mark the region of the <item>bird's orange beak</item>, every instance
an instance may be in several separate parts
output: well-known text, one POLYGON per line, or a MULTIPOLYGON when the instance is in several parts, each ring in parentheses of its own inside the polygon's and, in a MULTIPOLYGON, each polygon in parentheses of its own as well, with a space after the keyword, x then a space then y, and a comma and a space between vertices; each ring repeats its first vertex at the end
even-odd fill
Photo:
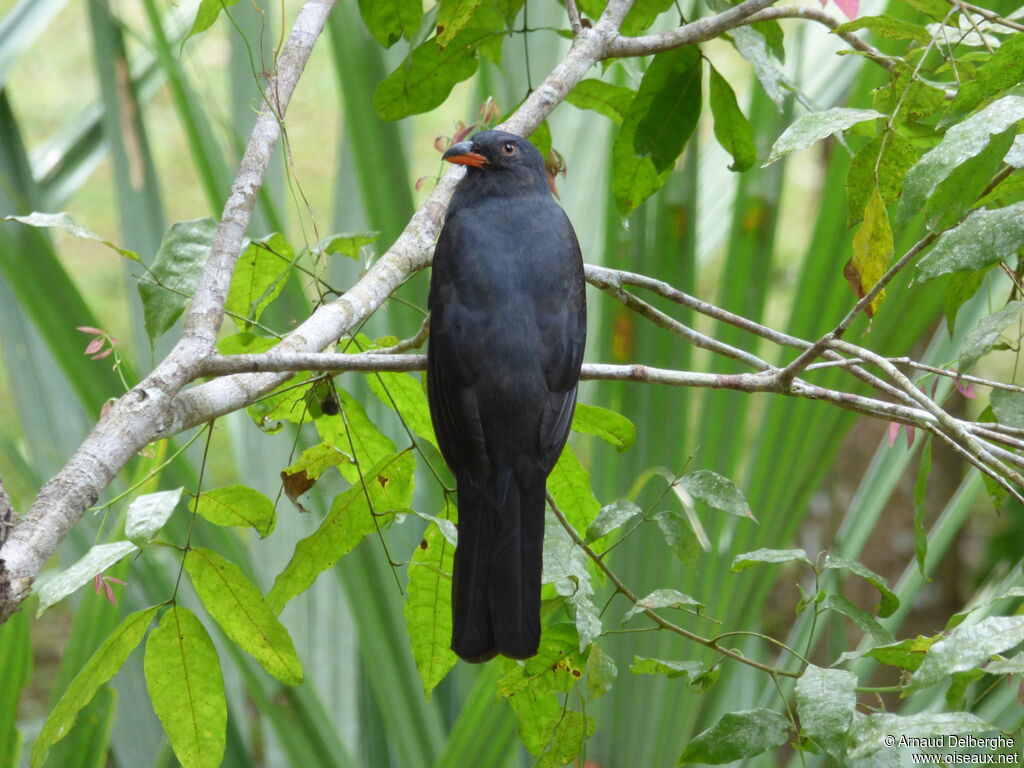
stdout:
POLYGON ((443 154, 442 159, 451 163, 479 168, 484 166, 487 162, 486 158, 482 155, 473 151, 473 142, 468 140, 454 144, 443 154))

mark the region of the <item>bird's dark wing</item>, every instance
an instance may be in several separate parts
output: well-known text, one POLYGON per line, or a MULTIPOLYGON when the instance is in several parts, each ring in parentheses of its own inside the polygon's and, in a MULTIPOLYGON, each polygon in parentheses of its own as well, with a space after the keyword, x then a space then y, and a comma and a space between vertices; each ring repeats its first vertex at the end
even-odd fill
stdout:
POLYGON ((430 310, 430 339, 428 349, 428 398, 435 431, 442 454, 451 469, 457 473, 464 468, 476 477, 485 477, 489 471, 487 453, 475 387, 480 374, 479 365, 484 358, 484 348, 457 331, 468 324, 467 309, 460 300, 452 255, 454 236, 452 232, 453 226, 445 225, 436 246, 428 305, 430 310))
POLYGON ((570 222, 560 207, 554 206, 558 213, 552 216, 554 231, 550 239, 553 248, 558 249, 560 258, 556 262, 566 266, 556 277, 568 292, 558 306, 549 307, 538 315, 542 345, 542 366, 549 393, 542 416, 539 443, 545 470, 549 471, 555 464, 568 436, 577 395, 577 385, 584 352, 586 333, 586 309, 582 257, 578 242, 570 222))

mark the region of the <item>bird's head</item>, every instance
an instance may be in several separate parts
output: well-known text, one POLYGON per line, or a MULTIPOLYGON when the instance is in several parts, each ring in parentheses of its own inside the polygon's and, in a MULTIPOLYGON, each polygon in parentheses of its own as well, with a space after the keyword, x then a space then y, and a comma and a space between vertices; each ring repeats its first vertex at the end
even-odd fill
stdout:
POLYGON ((528 189, 548 188, 544 161, 538 150, 526 139, 518 135, 502 131, 490 130, 478 133, 469 139, 453 144, 443 155, 443 160, 468 167, 467 178, 477 177, 481 181, 492 181, 508 190, 517 187, 528 189))

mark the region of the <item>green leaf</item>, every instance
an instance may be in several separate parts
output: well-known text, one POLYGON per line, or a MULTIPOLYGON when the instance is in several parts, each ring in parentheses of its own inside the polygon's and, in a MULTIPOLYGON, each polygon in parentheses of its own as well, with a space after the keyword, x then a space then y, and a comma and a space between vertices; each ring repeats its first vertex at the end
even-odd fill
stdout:
POLYGON ((0 221, 14 221, 34 227, 45 228, 55 228, 75 237, 99 242, 124 257, 134 261, 140 261, 138 254, 131 250, 122 248, 109 241, 105 240, 90 230, 78 224, 66 212, 50 213, 34 212, 24 216, 10 216, 0 217, 0 221))
POLYGON ((660 14, 672 8, 675 0, 636 0, 623 20, 620 31, 623 36, 637 36, 649 28, 660 14))
POLYGON ((841 595, 828 595, 821 603, 822 608, 838 613, 846 617, 859 629, 866 634, 871 636, 874 642, 882 644, 892 643, 894 639, 892 633, 878 622, 872 614, 859 608, 841 595))
POLYGON ((245 575, 239 567, 210 549, 192 548, 185 557, 185 567, 191 577, 194 588, 209 613, 232 641, 258 661, 269 674, 288 685, 301 685, 303 677, 302 666, 288 632, 268 606, 261 592, 245 575))
POLYGON ((374 38, 381 46, 390 47, 401 37, 411 40, 418 30, 423 13, 421 0, 358 0, 359 9, 364 22, 374 38))
POLYGON ((899 642, 877 647, 869 650, 866 654, 883 664, 911 671, 918 669, 924 660, 929 650, 936 641, 935 637, 919 636, 915 638, 909 638, 899 642))
POLYGON ((708 729, 699 734, 688 744, 679 760, 679 765, 694 763, 721 764, 757 755, 787 742, 789 723, 784 716, 771 710, 761 708, 727 713, 708 729))
POLYGON ((147 641, 144 666, 147 689, 154 708, 182 768, 214 768, 221 765, 225 747, 227 714, 226 699, 219 657, 207 631, 190 610, 173 604, 165 613, 147 641))
POLYGON ((636 434, 636 427, 628 418, 614 411, 594 406, 578 403, 575 410, 571 428, 578 432, 597 436, 615 447, 620 451, 624 451, 635 442, 636 434))
POLYGON ((802 116, 786 129, 773 145, 768 159, 762 167, 767 167, 791 152, 804 149, 821 140, 863 121, 887 117, 875 110, 844 108, 837 107, 818 112, 809 113, 802 116))
POLYGON ((978 668, 995 655, 1014 648, 1024 641, 1024 616, 988 617, 975 624, 958 626, 933 645, 919 668, 909 681, 912 688, 924 688, 946 679, 950 674, 978 668))
POLYGON ((964 710, 968 709, 967 690, 972 683, 983 678, 988 671, 987 667, 985 671, 977 669, 965 672, 958 672, 950 676, 950 684, 945 693, 946 706, 952 710, 964 710))
MULTIPOLYGON (((979 200, 977 204, 977 208, 1000 208, 1024 200, 1024 173, 1013 173, 999 184, 988 194, 979 200)), ((1021 143, 1019 134, 1014 144, 1014 149, 1021 143)), ((1008 152, 1007 163, 1014 158, 1008 152)))
POLYGON ((941 0, 903 0, 904 3, 937 21, 943 21, 949 14, 950 9, 949 5, 941 0))
POLYGON ((676 82, 688 70, 699 66, 699 51, 694 45, 656 55, 649 67, 624 117, 612 147, 613 190, 620 215, 627 216, 648 197, 662 186, 670 173, 671 167, 658 168, 651 157, 638 156, 636 136, 641 122, 650 113, 666 106, 665 100, 674 99, 672 91, 663 92, 669 83, 676 82), (660 105, 655 103, 659 97, 663 100, 660 105))
POLYGON ((669 607, 683 610, 693 609, 698 611, 704 607, 699 601, 674 589, 659 589, 640 599, 627 611, 622 620, 622 624, 634 616, 647 610, 654 610, 660 608, 669 607))
POLYGON ((611 690, 618 673, 614 659, 604 651, 599 644, 595 643, 591 645, 586 664, 587 688, 587 700, 594 700, 611 690))
POLYGON ((956 225, 984 192, 994 176, 1003 165, 1005 155, 1014 141, 1015 129, 1011 128, 997 136, 993 136, 987 146, 979 153, 956 167, 927 200, 924 211, 926 227, 934 231, 941 231, 956 225))
POLYGON ((358 259, 363 247, 376 241, 380 233, 375 231, 363 231, 361 232, 346 232, 338 233, 322 238, 316 246, 312 249, 314 254, 319 255, 323 254, 328 255, 339 254, 351 259, 358 259))
POLYGON ((756 162, 757 154, 751 125, 739 107, 734 91, 726 79, 712 66, 710 70, 710 83, 709 102, 714 120, 714 133, 720 145, 732 155, 734 161, 729 170, 737 172, 745 171, 756 162))
POLYGON ((673 510, 662 510, 655 514, 652 519, 656 522, 666 542, 679 561, 691 569, 695 569, 701 549, 700 543, 690 523, 685 517, 673 510))
POLYGON ((582 676, 584 668, 575 626, 564 621, 543 626, 541 641, 537 654, 520 664, 511 661, 504 663, 505 674, 497 684, 497 695, 508 698, 525 689, 530 688, 538 691, 566 693, 572 689, 582 676))
POLYGON ((454 86, 473 75, 477 67, 477 51, 491 39, 501 35, 491 28, 472 26, 463 30, 445 47, 439 48, 434 40, 428 40, 414 49, 407 59, 378 85, 373 97, 373 107, 383 120, 395 120, 434 109, 445 101, 454 86))
POLYGON ((73 679, 47 717, 33 745, 31 760, 32 768, 40 768, 44 763, 47 754, 52 746, 70 732, 78 714, 93 698, 99 688, 114 676, 141 641, 149 624, 158 610, 158 605, 130 614, 112 631, 73 679))
POLYGON ((855 745, 848 754, 849 758, 857 759, 879 750, 891 751, 894 746, 914 746, 913 739, 959 734, 992 732, 999 729, 968 712, 927 712, 913 715, 903 716, 887 713, 872 714, 857 720, 851 734, 851 739, 855 745))
MULTIPOLYGON (((863 222, 854 236, 850 264, 851 270, 847 274, 851 282, 857 281, 860 289, 856 291, 858 298, 866 295, 885 274, 893 253, 893 236, 884 202, 876 187, 864 211, 863 222)), ((869 316, 873 315, 886 296, 883 289, 870 303, 867 310, 869 316)))
POLYGON ((250 242, 239 258, 232 279, 226 302, 226 310, 240 318, 242 330, 249 330, 265 309, 283 290, 295 260, 294 249, 282 235, 275 233, 262 239, 250 242))
POLYGON ((961 307, 978 292, 984 280, 987 270, 983 269, 950 273, 944 297, 944 314, 950 339, 954 334, 956 317, 961 307))
POLYGON ((410 373, 384 373, 373 373, 367 377, 371 391, 381 402, 398 413, 407 427, 414 433, 425 439, 438 449, 438 444, 434 431, 425 392, 419 380, 410 373))
POLYGON ((915 559, 921 576, 927 580, 926 569, 925 570, 928 544, 927 532, 925 528, 925 516, 927 509, 927 494, 928 480, 931 471, 932 455, 932 445, 930 435, 925 441, 922 451, 914 492, 915 509, 914 518, 915 559))
POLYGON ((814 567, 803 549, 769 549, 763 548, 738 555, 734 558, 730 569, 732 573, 738 573, 756 564, 780 564, 795 561, 814 567))
POLYGON ((125 534, 131 542, 140 547, 152 539, 168 520, 179 503, 183 491, 180 487, 174 490, 157 492, 140 496, 133 500, 128 508, 125 526, 125 534))
MULTIPOLYGON (((930 118, 943 107, 945 100, 945 93, 943 89, 930 84, 915 75, 915 69, 904 66, 895 68, 890 84, 874 91, 873 104, 874 108, 884 113, 891 115, 890 122, 893 128, 905 126, 914 122, 930 118)), ((930 137, 934 131, 931 127, 923 129, 930 137)))
POLYGON ((272 533, 276 524, 276 514, 273 501, 255 489, 245 486, 236 484, 203 492, 192 504, 193 511, 212 523, 221 526, 251 526, 264 538, 272 533))
POLYGON ((1024 653, 1020 653, 1009 659, 996 658, 986 666, 984 671, 989 674, 998 675, 1011 675, 1020 676, 1024 675, 1024 653))
POLYGON ((351 463, 352 457, 328 442, 322 442, 303 451, 295 462, 283 471, 288 474, 296 474, 303 471, 310 479, 317 479, 331 467, 335 467, 344 463, 351 463))
POLYGON ((948 109, 949 114, 958 116, 969 113, 984 101, 1020 83, 1024 78, 1024 37, 1015 35, 1005 39, 986 62, 977 68, 973 77, 962 81, 956 95, 948 109))
POLYGON ((406 600, 403 609, 414 659, 422 682, 425 695, 429 699, 433 690, 455 665, 457 657, 450 649, 452 630, 451 594, 454 547, 436 526, 429 526, 411 558, 406 600))
POLYGON ((92 547, 72 566, 47 580, 38 590, 39 604, 36 615, 40 615, 48 608, 90 581, 98 574, 102 573, 129 554, 136 551, 138 547, 130 541, 118 541, 92 547))
POLYGON ((1024 428, 1024 393, 999 389, 994 389, 990 396, 990 403, 999 423, 1013 428, 1024 428))
POLYGON ((603 631, 598 609, 593 602, 594 591, 587 568, 588 564, 587 557, 556 519, 549 517, 545 523, 545 534, 543 546, 543 564, 542 583, 551 583, 557 594, 566 598, 572 607, 580 652, 590 645, 603 631))
POLYGON ((858 562, 829 554, 825 559, 824 570, 839 569, 847 570, 869 582, 880 593, 880 602, 875 611, 879 617, 885 618, 891 615, 899 606, 899 599, 891 590, 886 579, 858 562))
POLYGON ((994 102, 976 114, 950 128, 938 145, 923 156, 919 162, 908 171, 904 183, 904 188, 896 218, 897 225, 901 227, 920 210, 942 181, 969 159, 981 153, 988 145, 993 136, 1001 134, 1024 117, 1024 96, 1006 96, 994 102))
MULTIPOLYGON (((780 70, 772 56, 777 47, 777 41, 769 42, 770 38, 751 26, 739 26, 730 31, 731 40, 739 53, 752 67, 765 93, 781 112, 792 89, 785 76, 780 70)), ((729 8, 728 4, 722 3, 717 10, 723 11, 729 8)))
POLYGON ((899 133, 886 131, 874 137, 858 151, 851 162, 847 178, 848 207, 847 212, 847 227, 853 227, 861 221, 870 199, 877 189, 886 207, 898 200, 906 172, 918 160, 918 153, 913 143, 899 133))
POLYGON ((941 235, 932 249, 917 265, 914 282, 923 282, 948 273, 983 269, 1008 257, 1024 244, 1024 201, 996 210, 978 210, 971 213, 963 223, 941 235))
POLYGON ((307 401, 311 388, 309 372, 303 372, 290 378, 271 392, 247 407, 246 412, 258 427, 265 432, 274 433, 281 429, 284 421, 302 425, 311 418, 307 401))
POLYGON ((570 447, 566 446, 548 479, 547 488, 569 522, 578 533, 586 531, 602 509, 591 488, 589 472, 585 469, 570 447))
POLYGON ((926 44, 931 41, 931 35, 925 27, 887 15, 863 16, 840 25, 832 32, 837 35, 865 29, 884 38, 900 40, 902 39, 913 40, 926 44))
POLYGON ((539 760, 533 764, 539 768, 555 768, 571 762, 580 752, 585 740, 592 735, 595 725, 594 718, 563 706, 555 694, 540 692, 528 688, 509 698, 509 702, 519 721, 519 734, 524 746, 539 760))
POLYGON ((222 355, 245 354, 256 354, 268 351, 274 347, 281 340, 276 338, 259 336, 249 332, 227 335, 217 341, 217 350, 222 355))
POLYGON ((970 331, 966 335, 961 345, 958 355, 958 369, 960 373, 966 373, 973 367, 976 362, 1000 342, 1002 332, 1019 318, 1024 308, 1024 303, 1017 301, 1011 301, 1001 310, 985 317, 970 331))
POLYGON ((635 95, 634 91, 625 86, 615 85, 596 79, 591 78, 582 80, 566 97, 567 102, 578 108, 593 110, 605 116, 617 124, 621 125, 635 95))
POLYGON ((190 299, 202 272, 218 223, 210 218, 174 223, 165 233, 145 282, 140 282, 138 288, 143 306, 145 326, 152 346, 175 323, 190 299))
MULTIPOLYGON (((702 58, 698 46, 691 45, 657 54, 645 73, 638 90, 638 95, 645 94, 649 99, 647 107, 636 124, 633 134, 633 148, 637 158, 650 158, 657 172, 661 173, 672 168, 696 126, 701 110, 702 58)), ((633 101, 634 106, 639 102, 639 98, 633 101)))
POLYGON ((453 520, 440 517, 414 509, 416 515, 437 527, 446 540, 453 546, 456 546, 458 537, 457 526, 453 520))
POLYGON ((857 679, 855 675, 843 670, 825 669, 809 664, 795 684, 797 711, 802 728, 831 755, 839 757, 843 754, 857 701, 856 687, 857 679))
POLYGON ((545 160, 546 162, 553 156, 551 155, 553 144, 550 127, 546 121, 542 121, 530 135, 529 140, 545 160))
POLYGON ((503 664, 506 673, 498 683, 498 694, 507 699, 518 719, 520 737, 530 753, 539 758, 538 765, 554 768, 570 761, 579 753, 581 745, 594 729, 594 720, 567 708, 560 700, 558 694, 572 689, 584 674, 584 667, 578 649, 578 639, 573 625, 559 623, 545 627, 537 655, 521 663, 506 660, 503 664))
POLYGON ((676 484, 685 490, 690 496, 703 502, 713 508, 736 516, 754 519, 748 504, 743 494, 732 481, 710 470, 698 470, 682 476, 676 484))
POLYGON ((484 0, 440 0, 438 7, 438 12, 435 25, 437 30, 436 44, 441 47, 448 45, 453 39, 455 35, 468 25, 475 11, 484 0))
POLYGON ((387 457, 374 466, 364 470, 365 485, 357 484, 335 497, 330 510, 317 530, 297 543, 291 559, 275 580, 274 584, 267 596, 267 602, 274 614, 279 614, 288 601, 307 589, 321 572, 330 568, 344 555, 351 551, 363 538, 389 522, 394 513, 407 510, 411 505, 414 480, 415 456, 407 450, 387 457))
POLYGON ((193 36, 200 34, 208 29, 214 24, 222 10, 229 8, 238 3, 238 0, 202 0, 197 10, 193 25, 183 41, 182 44, 193 36))
POLYGON ((600 512, 588 528, 586 532, 586 542, 591 543, 600 539, 623 525, 634 518, 642 514, 642 509, 632 502, 620 500, 603 507, 600 512))
POLYGON ((665 660, 638 656, 634 656, 630 669, 634 675, 663 675, 669 678, 687 677, 693 683, 706 671, 702 662, 692 661, 683 661, 665 660))

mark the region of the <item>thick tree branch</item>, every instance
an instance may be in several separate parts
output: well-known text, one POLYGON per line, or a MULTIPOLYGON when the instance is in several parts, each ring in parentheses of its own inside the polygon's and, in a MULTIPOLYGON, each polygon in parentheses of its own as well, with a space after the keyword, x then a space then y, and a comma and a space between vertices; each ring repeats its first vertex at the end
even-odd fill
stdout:
POLYGON ((336 0, 307 0, 299 13, 265 91, 265 99, 222 216, 201 281, 196 290, 181 338, 165 359, 141 383, 115 403, 57 475, 47 482, 0 550, 0 624, 4 621, 29 594, 33 581, 66 534, 133 456, 165 429, 171 403, 182 387, 194 379, 202 359, 212 352, 234 266, 258 191, 280 132, 280 120, 317 39, 336 0))

